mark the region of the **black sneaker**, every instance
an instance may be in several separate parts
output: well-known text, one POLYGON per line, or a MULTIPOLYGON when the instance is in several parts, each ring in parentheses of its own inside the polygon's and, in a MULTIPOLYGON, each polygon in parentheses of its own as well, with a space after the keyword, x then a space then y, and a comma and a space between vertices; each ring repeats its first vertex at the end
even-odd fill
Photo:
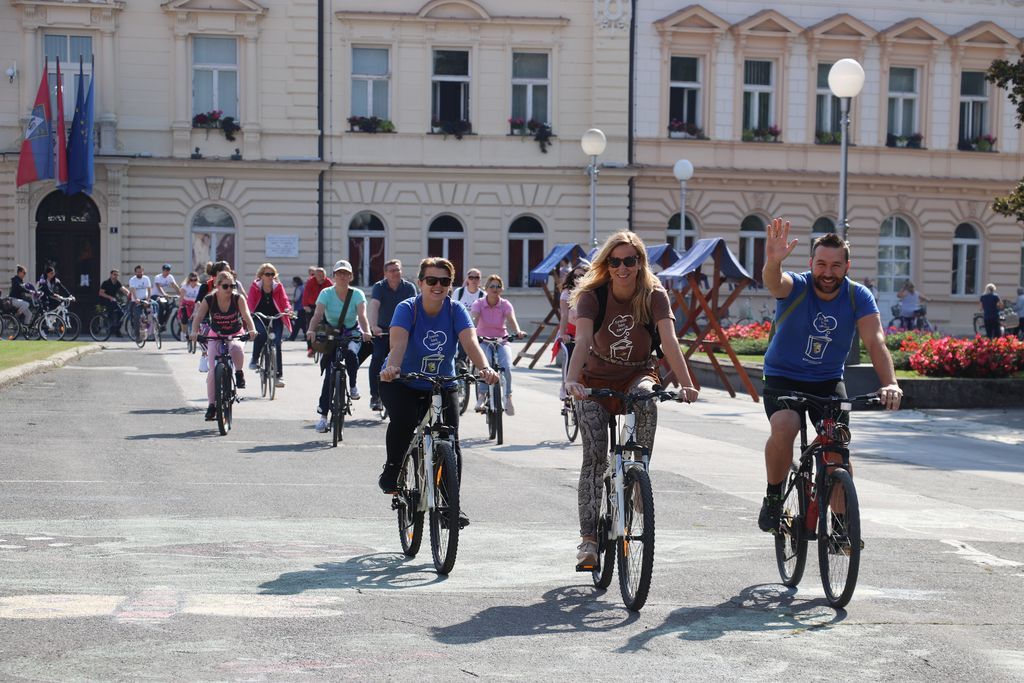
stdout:
POLYGON ((235 372, 236 387, 240 389, 246 388, 246 384, 245 377, 243 371, 240 370, 235 372))
POLYGON ((212 404, 209 404, 205 414, 205 421, 214 421, 216 418, 216 406, 212 404))
POLYGON ((371 411, 379 411, 383 410, 383 404, 379 398, 371 398, 370 407, 371 411))
POLYGON ((382 472, 379 477, 378 484, 382 492, 386 494, 393 494, 398 492, 398 479, 400 468, 394 466, 384 465, 382 472))
POLYGON ((462 529, 470 525, 470 521, 469 517, 465 513, 465 512, 460 509, 459 514, 459 528, 462 529))
POLYGON ((776 532, 779 526, 783 507, 783 501, 781 496, 773 495, 768 495, 764 498, 758 519, 758 525, 761 530, 765 532, 776 532))

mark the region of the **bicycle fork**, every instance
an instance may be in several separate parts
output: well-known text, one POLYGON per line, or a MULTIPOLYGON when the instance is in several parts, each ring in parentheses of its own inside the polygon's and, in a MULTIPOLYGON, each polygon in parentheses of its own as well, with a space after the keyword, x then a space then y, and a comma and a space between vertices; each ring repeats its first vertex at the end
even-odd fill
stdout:
POLYGON ((625 501, 624 478, 627 469, 633 467, 641 467, 647 471, 649 464, 649 453, 647 449, 635 444, 636 418, 635 414, 631 412, 624 417, 622 426, 619 433, 619 443, 626 445, 614 447, 614 462, 609 462, 612 494, 610 504, 613 521, 612 532, 615 539, 624 538, 626 534, 625 523, 625 501), (623 454, 628 451, 635 456, 628 462, 624 459, 623 454), (635 457, 636 453, 640 455, 639 461, 635 457))

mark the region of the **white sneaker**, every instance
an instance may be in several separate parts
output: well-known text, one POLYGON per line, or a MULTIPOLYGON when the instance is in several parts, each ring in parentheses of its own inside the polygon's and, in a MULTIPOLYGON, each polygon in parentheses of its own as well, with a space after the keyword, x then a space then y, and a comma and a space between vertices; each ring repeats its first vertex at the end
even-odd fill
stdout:
POLYGON ((208 358, 206 355, 202 355, 199 364, 199 372, 204 373, 208 372, 209 368, 208 358))
POLYGON ((283 379, 281 378, 277 378, 275 382, 275 388, 281 388, 285 387, 285 383, 283 379))
POLYGON ((319 418, 315 428, 316 432, 321 433, 325 433, 329 431, 329 427, 327 419, 323 416, 318 416, 319 418))
POLYGON ((354 400, 358 400, 362 397, 357 387, 355 386, 351 386, 349 392, 350 397, 354 400))
POLYGON ((504 405, 504 412, 510 416, 514 416, 515 412, 511 397, 511 394, 505 398, 504 405))

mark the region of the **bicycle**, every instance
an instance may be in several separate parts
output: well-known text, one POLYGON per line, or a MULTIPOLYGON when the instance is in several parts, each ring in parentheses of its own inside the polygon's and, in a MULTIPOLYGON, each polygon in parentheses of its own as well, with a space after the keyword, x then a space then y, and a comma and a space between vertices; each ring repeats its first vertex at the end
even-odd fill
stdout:
POLYGON ((783 508, 775 540, 776 559, 782 582, 789 587, 795 587, 803 576, 809 540, 817 540, 819 565, 823 587, 829 604, 838 609, 848 604, 854 592, 858 576, 862 542, 858 499, 850 471, 849 444, 851 434, 845 412, 885 407, 877 394, 868 394, 851 398, 822 397, 795 391, 770 391, 766 394, 775 396, 778 402, 793 410, 812 406, 821 411, 822 418, 814 426, 818 436, 808 445, 806 421, 801 414, 800 461, 792 465, 783 495, 783 508))
POLYGON ((902 330, 917 330, 929 332, 935 331, 934 327, 926 317, 927 308, 923 305, 915 311, 912 316, 903 316, 900 304, 896 303, 891 306, 891 313, 894 317, 889 322, 887 328, 902 330))
POLYGON ((74 296, 61 297, 57 306, 50 310, 57 315, 64 324, 65 328, 65 332, 62 338, 72 342, 77 339, 81 332, 82 326, 80 317, 69 309, 69 305, 76 300, 74 296))
POLYGON ((344 420, 346 415, 351 416, 352 401, 349 393, 344 356, 344 345, 354 341, 362 341, 362 335, 317 334, 317 340, 321 342, 326 341, 336 341, 332 365, 330 409, 331 413, 332 439, 332 447, 336 447, 339 441, 343 441, 344 420))
POLYGON ((129 326, 129 335, 139 348, 143 348, 149 337, 153 336, 158 348, 162 348, 162 335, 157 324, 151 300, 143 300, 138 302, 138 306, 133 310, 131 316, 132 320, 129 326))
POLYGON ((253 317, 258 318, 263 322, 267 337, 266 342, 261 350, 260 357, 257 361, 257 371, 261 379, 261 396, 274 400, 276 392, 276 383, 278 376, 276 348, 274 344, 276 334, 272 328, 272 322, 283 317, 291 317, 289 311, 270 316, 254 311, 253 317))
MULTIPOLYGON (((459 414, 464 415, 468 407, 470 399, 470 388, 471 384, 469 380, 463 380, 458 382, 457 386, 459 405, 459 414)), ((459 376, 470 373, 470 363, 467 357, 460 351, 456 359, 456 375, 459 376)))
POLYGON ((609 389, 587 389, 589 398, 616 398, 623 402, 625 414, 609 416, 609 454, 608 467, 603 477, 603 495, 600 502, 597 533, 597 562, 592 566, 579 565, 576 571, 591 571, 594 586, 604 589, 610 585, 616 559, 618 563, 620 591, 625 606, 632 611, 639 611, 645 603, 649 592, 653 568, 655 540, 654 498, 649 473, 650 450, 635 442, 637 404, 650 400, 666 401, 676 399, 678 394, 656 386, 651 391, 628 394, 609 389))
POLYGON ((0 318, 3 338, 7 340, 14 340, 21 336, 28 340, 40 339, 50 341, 58 341, 64 338, 66 330, 66 323, 53 311, 43 311, 38 305, 33 305, 31 309, 32 316, 28 322, 22 322, 12 313, 4 313, 0 318))
POLYGON ((571 396, 566 396, 561 409, 561 413, 563 417, 565 432, 570 443, 574 443, 579 433, 578 414, 578 407, 575 398, 571 396))
POLYGON ((422 539, 424 515, 429 512, 431 550, 435 569, 440 574, 447 575, 454 568, 458 546, 459 533, 464 524, 460 519, 460 468, 455 449, 456 430, 443 423, 443 393, 452 382, 477 381, 470 373, 462 373, 451 376, 435 376, 415 372, 401 374, 395 381, 424 380, 432 384, 430 405, 416 431, 403 459, 398 480, 398 491, 392 499, 392 509, 397 512, 398 526, 402 550, 406 556, 413 557, 418 553, 422 539))
POLYGON ((160 325, 161 331, 166 326, 172 338, 177 341, 181 341, 181 337, 183 329, 178 318, 178 312, 179 308, 178 303, 180 297, 177 295, 161 295, 156 297, 156 301, 159 305, 159 309, 162 313, 158 315, 158 323, 161 316, 165 321, 160 325))
POLYGON ((108 340, 116 330, 120 330, 122 334, 133 338, 134 331, 129 323, 129 318, 127 306, 118 300, 115 304, 117 311, 115 315, 115 321, 112 323, 108 310, 104 305, 98 304, 95 309, 95 313, 89 322, 89 333, 93 340, 100 342, 108 340))
POLYGON ((237 394, 234 378, 234 367, 230 355, 228 343, 233 340, 247 341, 250 336, 246 333, 226 336, 206 335, 197 335, 197 340, 201 343, 220 342, 213 348, 206 346, 215 363, 214 367, 216 420, 219 433, 226 436, 232 425, 233 404, 241 401, 237 394))
MULTIPOLYGON (((1000 337, 1007 334, 1014 335, 1021 339, 1024 339, 1024 327, 1017 312, 1009 307, 999 311, 1000 337)), ((976 312, 973 317, 973 327, 975 335, 986 336, 986 329, 984 321, 984 314, 981 312, 976 312)))
POLYGON ((487 388, 483 407, 489 434, 488 439, 495 439, 497 445, 503 445, 503 415, 505 411, 506 386, 505 369, 499 361, 499 355, 498 351, 504 342, 516 339, 514 335, 507 335, 500 337, 478 337, 479 342, 487 355, 491 368, 498 374, 499 381, 487 388))

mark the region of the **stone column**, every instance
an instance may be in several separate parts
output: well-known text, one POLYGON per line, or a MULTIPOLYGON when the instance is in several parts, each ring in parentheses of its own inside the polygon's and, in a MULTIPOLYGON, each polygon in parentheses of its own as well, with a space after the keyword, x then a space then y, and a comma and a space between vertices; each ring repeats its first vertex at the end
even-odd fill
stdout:
POLYGON ((173 157, 188 157, 190 153, 191 133, 191 118, 190 114, 191 98, 188 87, 191 79, 188 64, 187 48, 188 42, 187 26, 183 15, 178 15, 175 29, 174 40, 174 54, 173 87, 174 98, 172 128, 173 145, 172 152, 173 157))
MULTIPOLYGON (((112 154, 117 150, 116 129, 117 125, 116 78, 116 60, 114 41, 114 27, 102 29, 99 59, 99 77, 100 94, 99 101, 101 108, 97 121, 99 128, 99 154, 112 154)), ((93 78, 98 77, 94 70, 93 78)))

